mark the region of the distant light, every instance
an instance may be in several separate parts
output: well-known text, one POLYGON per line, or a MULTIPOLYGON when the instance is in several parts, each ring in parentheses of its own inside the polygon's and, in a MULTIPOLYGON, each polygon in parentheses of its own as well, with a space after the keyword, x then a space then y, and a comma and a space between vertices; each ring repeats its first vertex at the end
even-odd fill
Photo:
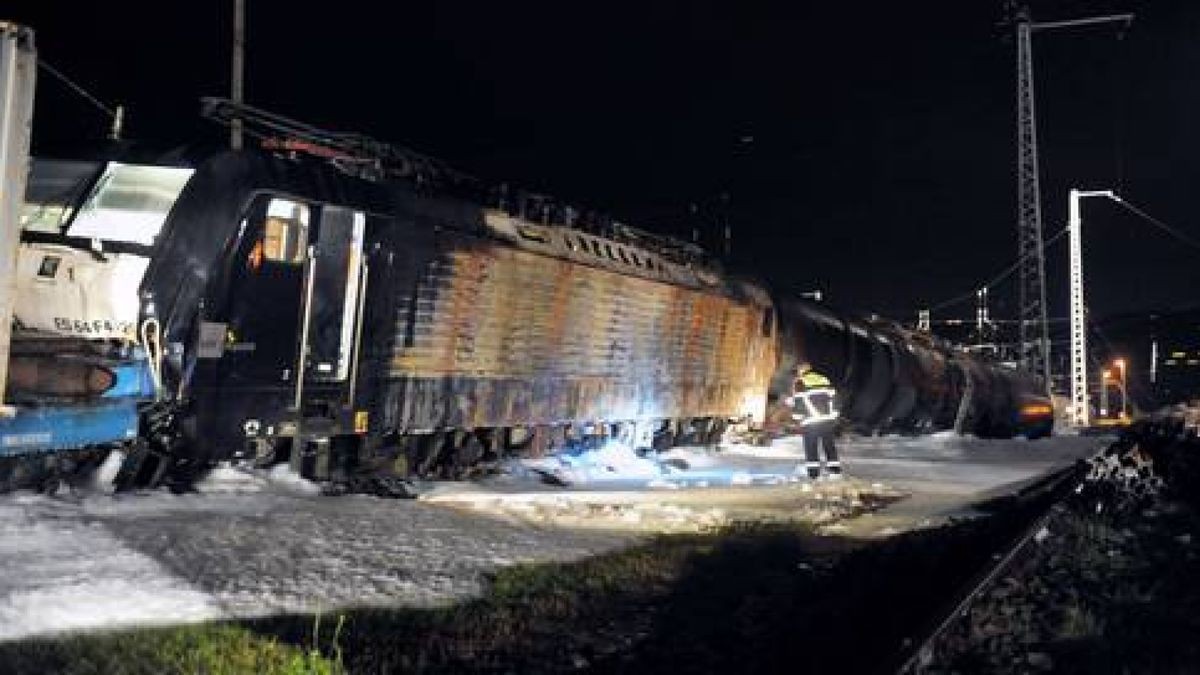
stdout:
POLYGON ((1033 403, 1022 406, 1021 411, 1022 415, 1026 417, 1038 417, 1049 416, 1053 414, 1053 409, 1051 405, 1040 403, 1033 403))

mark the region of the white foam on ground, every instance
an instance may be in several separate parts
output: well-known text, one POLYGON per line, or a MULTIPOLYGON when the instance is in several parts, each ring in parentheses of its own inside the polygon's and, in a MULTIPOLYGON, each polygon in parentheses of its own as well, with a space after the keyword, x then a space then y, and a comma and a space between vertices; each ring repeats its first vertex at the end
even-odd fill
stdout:
MULTIPOLYGON (((772 448, 756 448, 752 446, 735 446, 721 449, 699 446, 678 447, 659 453, 649 452, 642 454, 613 440, 594 450, 563 452, 543 458, 514 460, 507 465, 505 477, 494 482, 511 488, 526 484, 542 483, 547 475, 560 484, 578 488, 672 489, 784 483, 800 480, 795 471, 801 453, 783 442, 772 448)), ((441 492, 454 493, 455 489, 447 488, 441 492)))
POLYGON ((633 448, 611 439, 598 448, 576 451, 565 451, 542 458, 517 461, 522 468, 554 477, 565 484, 582 485, 616 481, 624 482, 628 481, 643 482, 661 478, 673 469, 650 456, 641 456, 633 448))
POLYGON ((100 524, 67 517, 52 499, 35 495, 0 501, 0 557, 5 569, 0 585, 0 639, 81 629, 136 624, 159 624, 210 619, 221 616, 219 608, 209 597, 175 576, 152 558, 124 546, 100 524))
POLYGON ((291 468, 290 464, 279 464, 267 470, 266 476, 272 485, 302 494, 316 495, 320 493, 320 486, 316 483, 302 477, 291 468))
MULTIPOLYGON (((68 500, 22 493, 0 496, 0 640, 66 632, 256 616, 370 606, 433 606, 473 598, 484 589, 483 577, 499 565, 519 561, 572 560, 626 544, 631 538, 607 533, 579 533, 505 524, 410 500, 393 500, 362 496, 324 497, 267 489, 259 491, 177 495, 162 491, 68 500)), ((245 477, 219 472, 216 478, 241 484, 245 477)))
POLYGON ((264 470, 245 466, 235 466, 223 461, 196 484, 196 490, 202 494, 253 493, 268 491, 292 492, 309 495, 319 494, 320 489, 319 485, 300 476, 287 464, 280 464, 264 470))
POLYGON ((101 465, 97 468, 91 480, 91 488, 98 491, 111 494, 115 489, 114 481, 118 474, 120 469, 126 458, 126 453, 122 450, 111 450, 101 465))

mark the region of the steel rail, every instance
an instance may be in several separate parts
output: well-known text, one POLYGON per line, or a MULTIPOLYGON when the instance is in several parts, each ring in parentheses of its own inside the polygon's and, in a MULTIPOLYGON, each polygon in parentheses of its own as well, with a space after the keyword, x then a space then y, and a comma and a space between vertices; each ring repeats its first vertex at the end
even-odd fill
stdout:
MULTIPOLYGON (((1025 491, 1026 498, 1032 498, 1031 492, 1043 496, 1048 493, 1055 496, 1027 528, 1001 551, 995 562, 983 568, 960 598, 918 645, 910 651, 896 672, 900 674, 914 673, 932 655, 934 647, 954 624, 964 616, 974 602, 995 583, 998 578, 1007 571, 1018 557, 1055 516, 1055 508, 1075 490, 1082 478, 1084 463, 1078 462, 1052 473, 1025 491), (1070 490, 1063 490, 1063 486, 1068 483, 1072 484, 1070 490)), ((1104 453, 1102 448, 1097 454, 1104 453)))

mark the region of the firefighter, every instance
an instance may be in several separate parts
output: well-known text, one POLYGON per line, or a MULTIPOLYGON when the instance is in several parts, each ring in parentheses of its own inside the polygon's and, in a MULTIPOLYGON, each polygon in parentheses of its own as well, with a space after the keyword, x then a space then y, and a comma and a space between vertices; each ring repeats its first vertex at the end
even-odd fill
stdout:
POLYGON ((818 445, 823 446, 826 472, 831 479, 841 478, 841 467, 834 442, 834 434, 838 416, 835 404, 836 391, 827 377, 816 371, 807 363, 802 363, 797 368, 791 396, 787 400, 794 421, 800 426, 806 458, 805 467, 810 480, 820 478, 821 463, 818 445))

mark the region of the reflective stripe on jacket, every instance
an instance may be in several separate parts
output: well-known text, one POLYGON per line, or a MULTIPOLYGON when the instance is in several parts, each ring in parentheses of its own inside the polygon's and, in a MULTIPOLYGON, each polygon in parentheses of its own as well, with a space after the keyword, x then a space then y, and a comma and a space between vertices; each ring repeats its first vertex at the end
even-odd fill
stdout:
POLYGON ((786 400, 792 411, 792 418, 803 426, 836 420, 839 416, 835 404, 836 391, 827 377, 815 371, 808 371, 801 374, 793 384, 794 394, 786 400))
POLYGON ((819 388, 806 390, 798 393, 791 397, 792 417, 803 426, 839 419, 835 405, 835 391, 831 388, 819 388))

